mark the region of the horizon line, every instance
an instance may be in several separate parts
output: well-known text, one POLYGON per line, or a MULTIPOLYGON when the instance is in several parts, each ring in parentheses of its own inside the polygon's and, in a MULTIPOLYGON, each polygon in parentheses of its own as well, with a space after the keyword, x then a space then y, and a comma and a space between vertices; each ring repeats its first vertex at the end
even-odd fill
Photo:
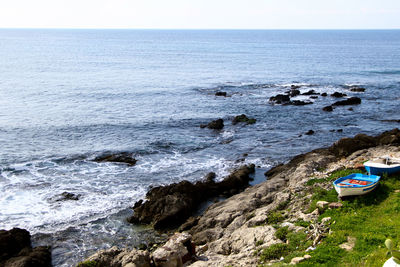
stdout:
POLYGON ((212 30, 216 30, 216 31, 220 30, 247 31, 267 31, 269 30, 274 31, 283 30, 290 31, 294 31, 299 30, 297 31, 305 30, 314 31, 323 30, 327 31, 332 30, 332 31, 343 30, 343 31, 350 30, 348 31, 357 30, 400 30, 400 28, 105 28, 97 27, 99 28, 92 27, 84 28, 62 27, 0 27, 0 30, 161 30, 195 30, 203 31, 212 30))

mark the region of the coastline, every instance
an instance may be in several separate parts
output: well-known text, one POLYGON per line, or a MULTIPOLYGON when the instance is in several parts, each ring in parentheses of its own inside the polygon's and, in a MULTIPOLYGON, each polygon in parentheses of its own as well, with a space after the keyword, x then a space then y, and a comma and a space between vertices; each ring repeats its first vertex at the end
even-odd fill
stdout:
MULTIPOLYGON (((260 254, 262 250, 270 246, 285 243, 276 237, 277 229, 283 226, 295 232, 305 231, 306 227, 297 225, 296 222, 301 221, 323 226, 317 219, 322 214, 319 208, 311 210, 313 204, 308 183, 312 180, 323 179, 336 171, 349 168, 354 169, 362 167, 362 162, 370 158, 390 154, 400 155, 400 130, 396 128, 373 137, 363 134, 359 134, 352 138, 342 138, 329 147, 316 149, 304 154, 293 157, 288 163, 278 165, 266 172, 267 180, 259 184, 244 189, 244 183, 240 184, 241 190, 232 191, 232 196, 210 205, 201 215, 183 220, 173 228, 165 229, 171 234, 168 242, 160 246, 141 249, 131 248, 122 249, 115 247, 108 250, 99 251, 77 265, 81 267, 90 266, 179 266, 184 263, 188 266, 256 266, 260 263, 260 254), (276 219, 276 214, 280 214, 280 218, 276 219)), ((326 236, 326 232, 324 236, 316 236, 314 240, 314 250, 326 236)), ((204 182, 197 182, 198 186, 211 181, 212 176, 204 182)), ((329 188, 331 183, 324 183, 321 188, 329 188)), ((234 177, 238 170, 235 170, 229 177, 234 177)), ((246 171, 242 176, 249 176, 246 171)), ((270 260, 272 265, 277 260, 270 260)), ((171 187, 169 185, 158 189, 171 187)), ((243 168, 238 171, 243 173, 243 168)), ((16 259, 11 257, 11 262, 16 259)), ((168 197, 167 193, 162 197, 168 197)))
MULTIPOLYGON (((185 235, 189 234, 185 241, 190 240, 196 247, 196 253, 189 258, 194 262, 185 263, 189 266, 256 266, 260 263, 257 251, 268 246, 283 242, 274 236, 276 230, 273 225, 277 223, 271 218, 275 211, 281 211, 286 219, 278 222, 286 225, 294 231, 302 231, 305 227, 297 226, 293 223, 299 220, 307 222, 316 222, 319 215, 318 209, 309 212, 311 203, 307 185, 308 180, 324 177, 338 170, 348 168, 359 168, 362 162, 371 157, 381 156, 390 152, 400 156, 400 129, 394 129, 373 137, 361 133, 352 138, 344 138, 339 140, 330 147, 317 149, 295 157, 287 163, 274 167, 266 173, 268 180, 260 184, 247 188, 242 192, 220 202, 215 203, 208 207, 204 213, 198 217, 189 219, 185 228, 185 235), (256 244, 258 240, 262 240, 262 246, 256 244)), ((137 249, 126 251, 119 250, 116 254, 116 248, 111 248, 114 252, 112 258, 107 251, 101 251, 88 258, 88 262, 106 263, 112 266, 127 266, 120 261, 126 253, 131 254, 139 253, 137 249)), ((174 247, 177 251, 169 253, 163 261, 173 265, 154 265, 157 266, 181 266, 175 265, 177 255, 183 255, 190 254, 188 248, 182 253, 183 248, 173 244, 166 245, 174 247)), ((157 254, 157 250, 151 255, 148 251, 145 258, 149 259, 157 254)), ((322 240, 316 240, 316 245, 322 240)), ((178 239, 174 235, 171 239, 178 239)), ((165 249, 162 245, 159 249, 165 249)))

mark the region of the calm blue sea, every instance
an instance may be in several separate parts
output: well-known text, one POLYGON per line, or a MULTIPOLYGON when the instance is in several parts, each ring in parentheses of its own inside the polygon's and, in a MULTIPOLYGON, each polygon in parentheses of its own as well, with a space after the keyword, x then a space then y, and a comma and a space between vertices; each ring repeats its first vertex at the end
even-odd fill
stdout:
MULTIPOLYGON (((300 31, 116 30, 13 30, 2 29, 0 35, 0 191, 0 228, 22 227, 32 231, 35 244, 47 243, 53 245, 53 258, 55 266, 71 266, 95 250, 115 245, 125 246, 134 245, 155 236, 150 229, 129 225, 124 220, 130 213, 129 207, 144 196, 150 186, 173 183, 184 179, 196 181, 212 170, 221 178, 236 166, 244 153, 249 154, 244 163, 255 163, 262 171, 297 154, 330 144, 340 138, 361 133, 373 134, 400 126, 395 122, 385 122, 381 120, 400 120, 400 30, 364 31, 300 31), (330 94, 336 91, 362 98, 362 104, 349 111, 347 107, 339 107, 329 114, 320 109, 338 100, 328 96, 310 100, 315 104, 304 106, 273 105, 267 100, 273 95, 287 91, 291 85, 299 85, 302 92, 313 90, 330 94), (96 163, 91 160, 105 152, 131 152, 139 162, 133 167, 110 163, 96 163), (258 120, 255 125, 231 125, 230 119, 243 113, 258 120), (218 132, 198 126, 218 118, 226 120, 224 129, 218 132), (64 190, 81 196, 78 201, 53 201, 64 190), (365 93, 352 92, 347 89, 351 85, 366 87, 365 93), (226 91, 230 97, 215 97, 215 91, 226 91), (303 135, 310 129, 315 131, 314 136, 303 135)), ((298 96, 299 100, 309 100, 309 96, 298 96)))

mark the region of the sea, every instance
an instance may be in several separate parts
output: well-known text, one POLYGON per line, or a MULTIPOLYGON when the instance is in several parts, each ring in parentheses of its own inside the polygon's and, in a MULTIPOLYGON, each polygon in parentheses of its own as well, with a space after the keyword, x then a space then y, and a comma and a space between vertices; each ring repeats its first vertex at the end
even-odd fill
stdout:
POLYGON ((52 245, 53 266, 73 266, 95 251, 113 246, 133 247, 161 240, 166 236, 153 231, 150 227, 133 225, 126 222, 135 202, 144 198, 149 188, 185 180, 199 181, 209 172, 215 172, 219 181, 234 168, 251 162, 257 166, 256 182, 265 181, 264 171, 301 153, 329 145, 341 138, 363 133, 373 135, 399 126, 400 114, 400 30, 94 30, 0 29, 0 229, 25 228, 32 234, 33 245, 52 245), (278 105, 270 102, 269 97, 289 91, 293 85, 303 93, 312 90, 318 93, 328 93, 327 97, 312 98, 308 95, 297 96, 292 99, 314 102, 306 106, 278 105), (334 91, 361 98, 361 105, 336 107, 332 113, 321 109, 339 100, 330 96, 334 91), (137 160, 136 165, 93 161, 98 155, 128 152, 137 160), (219 131, 198 127, 218 118, 224 119, 225 127, 219 131), (231 124, 232 119, 241 113, 257 120, 255 124, 231 124), (78 200, 61 200, 62 192, 74 193, 78 200), (351 86, 364 87, 366 92, 351 92, 351 86), (218 91, 226 92, 228 97, 214 96, 218 91), (310 130, 315 132, 311 135, 304 134, 310 130))

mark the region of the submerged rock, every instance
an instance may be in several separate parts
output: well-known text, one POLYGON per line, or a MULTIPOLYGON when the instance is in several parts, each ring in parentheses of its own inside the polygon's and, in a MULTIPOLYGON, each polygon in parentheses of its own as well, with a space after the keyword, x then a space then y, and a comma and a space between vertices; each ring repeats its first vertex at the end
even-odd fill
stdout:
POLYGON ((304 93, 301 94, 303 95, 320 95, 320 93, 318 93, 314 90, 310 90, 304 93))
POLYGON ((52 266, 51 259, 51 254, 50 247, 41 246, 32 248, 31 243, 31 238, 30 234, 27 230, 16 228, 14 228, 8 231, 4 230, 0 230, 0 266, 9 267, 48 267, 52 266))
POLYGON ((125 163, 132 166, 136 164, 137 160, 134 158, 133 158, 131 153, 125 152, 122 152, 118 153, 114 153, 116 154, 110 153, 106 153, 102 155, 95 158, 94 161, 99 162, 108 162, 125 163))
POLYGON ((291 101, 287 104, 292 105, 299 106, 313 104, 313 102, 308 101, 294 100, 292 101, 291 101))
POLYGON ((324 106, 322 110, 328 112, 332 112, 333 111, 333 107, 331 106, 325 106, 325 108, 324 106))
POLYGON ((244 114, 236 116, 232 121, 232 124, 235 125, 239 123, 253 124, 256 123, 256 119, 252 118, 249 118, 244 114))
POLYGON ((316 132, 312 131, 314 130, 310 130, 306 132, 305 135, 312 135, 316 132))
POLYGON ((153 188, 146 194, 147 201, 135 203, 134 214, 127 221, 138 224, 152 224, 155 229, 163 230, 177 227, 193 214, 201 203, 212 197, 221 195, 230 196, 240 191, 249 185, 250 178, 249 174, 254 172, 254 165, 248 165, 240 168, 234 171, 221 182, 215 182, 211 179, 206 179, 206 181, 201 181, 194 183, 184 181, 165 186, 161 186, 153 188))
POLYGON ((207 128, 216 130, 220 130, 224 127, 224 123, 223 119, 218 119, 213 121, 212 121, 206 125, 200 125, 200 128, 207 128))
POLYGON ((227 92, 219 91, 218 90, 215 94, 215 96, 221 96, 226 97, 227 96, 227 92))
POLYGON ((333 97, 340 98, 348 95, 343 93, 338 92, 334 92, 334 93, 330 95, 333 97))
POLYGON ((349 88, 350 91, 355 92, 365 92, 366 89, 362 87, 354 86, 353 86, 349 88))
POLYGON ((361 104, 361 99, 357 97, 351 97, 345 100, 339 101, 338 101, 333 104, 333 106, 337 106, 350 105, 356 105, 361 104))
POLYGON ((321 96, 326 97, 327 95, 327 93, 325 92, 321 94, 321 96))

